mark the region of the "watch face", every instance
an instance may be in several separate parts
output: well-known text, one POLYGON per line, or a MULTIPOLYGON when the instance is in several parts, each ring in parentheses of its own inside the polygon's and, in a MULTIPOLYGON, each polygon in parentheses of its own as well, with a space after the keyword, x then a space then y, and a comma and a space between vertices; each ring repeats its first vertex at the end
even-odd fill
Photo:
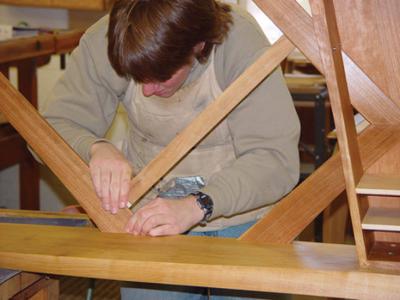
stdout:
POLYGON ((202 192, 199 196, 198 194, 198 200, 203 207, 204 208, 212 208, 213 206, 213 202, 209 196, 203 193, 202 192))
POLYGON ((207 195, 201 192, 198 192, 193 194, 196 198, 196 200, 201 209, 204 211, 204 217, 203 221, 207 221, 210 217, 213 211, 213 202, 211 198, 207 195))

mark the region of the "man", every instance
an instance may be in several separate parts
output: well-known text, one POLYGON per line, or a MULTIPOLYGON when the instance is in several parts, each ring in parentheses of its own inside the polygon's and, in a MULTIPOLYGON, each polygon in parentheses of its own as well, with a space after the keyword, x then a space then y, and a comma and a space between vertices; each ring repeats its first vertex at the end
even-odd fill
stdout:
MULTIPOLYGON (((115 3, 109 18, 102 19, 84 34, 78 49, 74 52, 67 71, 55 88, 45 116, 56 129, 89 164, 94 186, 105 210, 115 213, 127 205, 130 179, 134 171, 138 172, 166 146, 200 112, 217 97, 261 54, 268 48, 268 42, 254 20, 245 12, 213 0, 120 0, 115 3), (113 119, 119 102, 123 104, 128 114, 129 131, 120 150, 103 138, 113 119)), ((238 237, 267 212, 273 204, 292 189, 298 180, 299 168, 297 145, 299 137, 299 122, 280 70, 276 70, 261 84, 187 156, 170 171, 135 207, 133 216, 125 228, 134 235, 162 236, 182 233, 231 237, 238 237)))

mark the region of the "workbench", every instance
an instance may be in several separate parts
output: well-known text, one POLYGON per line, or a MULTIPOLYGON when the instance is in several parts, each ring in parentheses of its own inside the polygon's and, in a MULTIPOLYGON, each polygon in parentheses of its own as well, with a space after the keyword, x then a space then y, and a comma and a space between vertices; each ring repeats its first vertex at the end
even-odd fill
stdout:
MULTIPOLYGON (((11 67, 16 67, 18 74, 18 89, 37 109, 38 103, 38 97, 37 68, 49 62, 50 56, 54 54, 64 54, 70 52, 76 47, 83 32, 81 31, 61 31, 63 32, 46 33, 25 37, 14 38, 0 42, 0 72, 9 78, 9 71, 11 67)), ((8 123, 4 123, 6 118, 0 116, 2 121, 0 124, 0 169, 6 168, 18 163, 20 166, 20 209, 39 209, 40 204, 39 197, 39 167, 26 148, 26 143, 8 123)))

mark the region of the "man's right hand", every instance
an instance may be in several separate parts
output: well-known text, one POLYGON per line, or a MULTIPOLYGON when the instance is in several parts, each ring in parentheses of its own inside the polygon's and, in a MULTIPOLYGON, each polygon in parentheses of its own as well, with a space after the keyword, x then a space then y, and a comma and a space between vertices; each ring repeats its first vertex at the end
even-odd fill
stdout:
POLYGON ((124 156, 115 146, 110 143, 104 142, 98 142, 93 144, 90 150, 91 154, 91 158, 89 164, 92 179, 96 192, 102 203, 104 209, 114 214, 117 213, 118 209, 127 207, 131 176, 132 176, 133 170, 128 160, 124 156))

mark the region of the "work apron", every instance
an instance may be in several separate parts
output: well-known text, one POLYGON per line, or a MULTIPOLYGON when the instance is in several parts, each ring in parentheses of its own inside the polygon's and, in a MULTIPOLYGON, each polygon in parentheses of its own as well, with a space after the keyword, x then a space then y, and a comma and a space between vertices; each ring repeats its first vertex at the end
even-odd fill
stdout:
MULTIPOLYGON (((214 67, 214 52, 210 56, 211 61, 203 74, 196 80, 180 88, 173 96, 166 98, 155 96, 145 97, 142 92, 142 86, 132 81, 127 90, 124 101, 128 112, 129 122, 128 138, 125 142, 125 154, 131 162, 135 171, 139 172, 145 166, 202 111, 222 93, 221 89, 216 78, 214 67)), ((133 209, 136 210, 155 198, 166 185, 170 185, 176 178, 201 177, 206 185, 215 173, 226 167, 230 166, 236 159, 232 138, 226 120, 224 120, 198 145, 156 184, 153 189, 144 196, 133 209)), ((267 208, 264 208, 227 218, 221 217, 211 221, 205 227, 197 226, 193 231, 204 231, 217 230, 231 226, 246 223, 262 216, 267 208)))

